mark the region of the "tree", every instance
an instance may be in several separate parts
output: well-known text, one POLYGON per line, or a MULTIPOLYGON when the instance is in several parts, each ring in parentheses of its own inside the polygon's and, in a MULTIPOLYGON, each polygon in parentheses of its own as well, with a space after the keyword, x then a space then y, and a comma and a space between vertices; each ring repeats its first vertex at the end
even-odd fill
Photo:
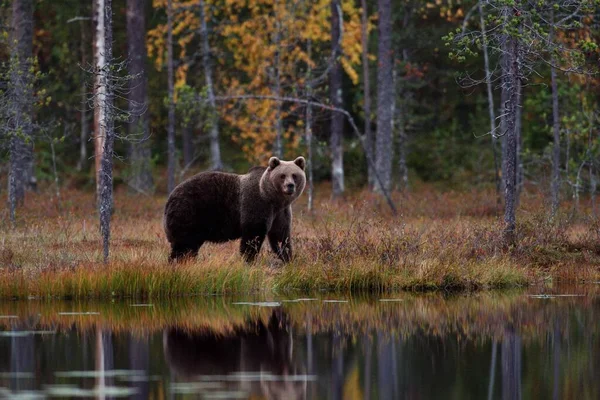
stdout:
POLYGON ((131 171, 128 184, 136 191, 143 193, 150 193, 153 188, 153 178, 150 164, 151 160, 149 117, 147 110, 147 77, 145 65, 146 59, 145 34, 145 0, 127 0, 127 14, 128 71, 130 78, 130 87, 128 95, 129 111, 131 118, 129 122, 130 154, 131 171))
POLYGON ((94 66, 96 73, 94 87, 94 143, 95 163, 96 185, 96 194, 98 201, 101 193, 101 162, 103 154, 105 137, 106 137, 104 120, 106 120, 105 112, 106 108, 102 105, 105 99, 106 83, 102 78, 100 71, 104 70, 106 66, 105 8, 105 0, 94 0, 94 11, 93 16, 95 27, 94 52, 94 66))
MULTIPOLYGON (((343 27, 342 23, 341 6, 338 0, 331 0, 331 37, 333 58, 333 65, 330 71, 330 92, 331 104, 337 108, 343 108, 342 99, 342 69, 337 56, 339 50, 343 27)), ((331 137, 330 142, 332 158, 332 193, 334 197, 338 197, 343 194, 344 190, 343 146, 343 139, 344 117, 341 113, 332 113, 331 120, 331 137)))
POLYGON ((485 16, 482 5, 482 0, 478 0, 477 6, 480 18, 480 25, 482 40, 482 49, 484 60, 485 76, 485 80, 487 92, 489 117, 490 121, 490 133, 492 150, 494 165, 494 173, 496 188, 497 205, 499 209, 502 200, 501 197, 501 183, 500 172, 498 164, 497 147, 497 140, 498 134, 496 126, 496 121, 494 100, 492 84, 492 75, 490 67, 485 20, 485 16))
POLYGON ((168 144, 168 169, 167 173, 168 177, 168 185, 167 190, 170 194, 175 187, 175 114, 174 91, 173 48, 173 11, 172 0, 168 0, 167 5, 167 16, 168 20, 167 25, 167 52, 168 96, 168 121, 167 136, 168 144))
POLYGON ((113 107, 115 87, 114 67, 112 53, 113 40, 112 25, 112 0, 99 0, 98 3, 104 3, 103 17, 104 23, 104 47, 105 51, 104 56, 105 63, 102 69, 98 70, 99 81, 100 85, 103 89, 103 95, 96 104, 100 109, 98 114, 103 116, 103 119, 99 120, 99 125, 104 134, 100 173, 100 191, 99 204, 100 224, 103 241, 103 254, 105 264, 108 260, 110 237, 110 223, 113 205, 113 163, 114 141, 115 136, 114 127, 115 111, 113 107))
MULTIPOLYGON (((501 134, 503 138, 503 175, 505 196, 504 235, 507 244, 511 244, 515 238, 517 195, 517 160, 519 148, 520 102, 522 82, 534 71, 539 71, 540 64, 558 68, 556 58, 558 54, 562 55, 566 71, 587 74, 584 54, 598 47, 586 37, 578 43, 567 46, 556 39, 556 30, 565 33, 579 29, 583 26, 584 12, 591 12, 595 6, 592 0, 551 2, 533 2, 517 0, 511 3, 500 0, 488 1, 492 13, 488 18, 493 24, 492 28, 487 30, 488 36, 483 42, 491 46, 500 55, 502 92, 501 97, 501 134), (561 16, 555 20, 556 14, 561 16)), ((476 53, 472 48, 479 48, 482 42, 481 33, 468 32, 456 36, 451 33, 446 38, 450 40, 457 40, 459 53, 451 53, 451 57, 461 62, 465 61, 467 57, 476 53)))
MULTIPOLYGON (((367 4, 367 0, 361 0, 361 33, 362 55, 363 79, 363 85, 364 105, 363 105, 365 124, 364 132, 366 143, 366 150, 371 159, 375 159, 373 149, 374 146, 373 133, 371 125, 371 96, 368 51, 368 42, 369 24, 367 4)), ((373 169, 369 163, 368 168, 368 181, 370 186, 373 187, 375 181, 373 169)))
MULTIPOLYGON (((87 143, 89 135, 88 106, 87 102, 88 100, 87 86, 85 78, 86 74, 85 68, 88 64, 88 48, 89 44, 88 39, 87 25, 86 22, 90 17, 79 17, 80 33, 80 46, 81 66, 83 67, 80 72, 81 74, 81 94, 80 127, 79 150, 79 159, 76 168, 80 172, 84 167, 88 158, 87 149, 87 143)), ((88 10, 87 5, 80 5, 80 11, 82 15, 88 10)))
POLYGON ((12 32, 10 45, 13 49, 10 62, 8 79, 10 80, 7 101, 10 144, 9 143, 10 167, 8 183, 10 210, 10 218, 13 224, 15 223, 17 205, 22 204, 25 196, 25 189, 31 187, 35 179, 33 175, 33 149, 32 126, 33 94, 32 90, 33 78, 32 70, 33 22, 33 0, 15 0, 12 4, 12 13, 11 26, 12 32))
MULTIPOLYGON (((552 164, 552 171, 551 194, 552 199, 551 208, 552 217, 557 213, 559 206, 560 196, 559 198, 560 184, 560 120, 559 109, 558 90, 556 66, 556 59, 552 55, 551 70, 552 109, 553 133, 552 164)), ((550 36, 549 41, 553 42, 554 30, 552 26, 549 33, 550 36)), ((552 23, 554 23, 554 12, 552 12, 552 23)))
MULTIPOLYGON (((376 146, 376 160, 377 172, 381 179, 384 191, 389 191, 391 187, 391 175, 393 151, 392 134, 393 107, 394 101, 393 68, 392 35, 392 13, 391 0, 378 0, 379 24, 378 22, 379 36, 377 83, 377 123, 376 146)), ((383 190, 378 184, 375 185, 376 192, 383 190)))
POLYGON ((209 118, 210 142, 211 164, 211 169, 215 170, 219 170, 223 168, 220 151, 219 139, 218 116, 217 112, 213 85, 211 52, 209 44, 209 36, 207 22, 210 17, 205 10, 205 0, 200 0, 199 9, 200 7, 200 20, 202 44, 202 55, 203 65, 207 95, 210 107, 209 118))

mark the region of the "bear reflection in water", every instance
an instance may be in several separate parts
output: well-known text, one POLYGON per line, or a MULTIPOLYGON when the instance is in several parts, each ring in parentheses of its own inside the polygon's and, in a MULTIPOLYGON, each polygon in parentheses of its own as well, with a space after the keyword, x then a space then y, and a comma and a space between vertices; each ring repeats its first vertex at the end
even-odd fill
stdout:
POLYGON ((294 363, 293 356, 293 341, 289 318, 281 309, 275 309, 266 324, 261 321, 250 321, 241 326, 235 327, 231 333, 222 334, 209 330, 194 332, 176 328, 165 330, 163 334, 163 345, 166 359, 177 382, 217 382, 216 391, 239 391, 249 398, 258 396, 270 399, 301 399, 306 397, 307 381, 304 368, 294 363))

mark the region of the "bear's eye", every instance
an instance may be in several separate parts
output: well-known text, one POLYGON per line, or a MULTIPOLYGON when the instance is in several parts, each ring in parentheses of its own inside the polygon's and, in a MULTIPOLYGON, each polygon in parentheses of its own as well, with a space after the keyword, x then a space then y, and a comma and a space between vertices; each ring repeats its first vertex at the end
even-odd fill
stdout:
POLYGON ((281 177, 280 178, 283 180, 285 179, 285 175, 283 174, 279 176, 281 177))
POLYGON ((297 176, 296 175, 296 174, 292 174, 292 177, 295 181, 297 176))

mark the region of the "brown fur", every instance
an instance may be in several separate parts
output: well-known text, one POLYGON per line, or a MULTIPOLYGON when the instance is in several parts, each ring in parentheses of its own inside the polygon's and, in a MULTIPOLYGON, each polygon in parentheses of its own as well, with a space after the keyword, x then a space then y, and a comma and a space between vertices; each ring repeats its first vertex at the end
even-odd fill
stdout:
POLYGON ((240 251, 247 262, 254 261, 267 235, 272 249, 285 263, 293 256, 290 236, 292 216, 291 205, 301 194, 305 186, 304 157, 299 157, 293 161, 283 161, 272 156, 267 167, 255 167, 249 170, 247 174, 241 175, 219 172, 204 172, 194 176, 177 186, 167 200, 164 215, 164 226, 167 238, 171 245, 170 260, 176 260, 186 257, 195 257, 204 242, 223 242, 241 238, 240 251))

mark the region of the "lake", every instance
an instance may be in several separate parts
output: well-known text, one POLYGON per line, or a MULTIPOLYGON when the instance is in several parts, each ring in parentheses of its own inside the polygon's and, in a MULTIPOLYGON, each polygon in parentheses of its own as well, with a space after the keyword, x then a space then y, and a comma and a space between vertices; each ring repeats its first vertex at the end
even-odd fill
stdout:
POLYGON ((170 301, 146 302, 124 299, 102 302, 67 302, 32 300, 0 303, 0 398, 24 398, 247 399, 600 399, 600 284, 574 286, 534 288, 521 291, 476 293, 455 295, 401 293, 351 297, 326 293, 297 296, 196 297, 170 301))

